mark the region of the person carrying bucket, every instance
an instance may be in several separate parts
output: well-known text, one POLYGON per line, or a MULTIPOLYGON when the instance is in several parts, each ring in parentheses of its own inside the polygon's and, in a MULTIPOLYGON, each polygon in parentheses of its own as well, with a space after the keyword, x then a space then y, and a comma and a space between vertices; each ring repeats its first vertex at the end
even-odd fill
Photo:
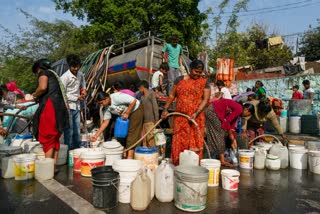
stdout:
POLYGON ((207 142, 208 142, 209 149, 213 156, 218 155, 222 166, 227 166, 231 167, 234 166, 224 159, 225 145, 225 135, 227 131, 229 136, 229 137, 232 142, 232 147, 237 149, 237 143, 232 131, 235 127, 237 119, 241 115, 250 115, 254 112, 252 104, 247 104, 242 107, 241 105, 234 101, 229 99, 220 99, 215 101, 207 108, 206 115, 207 142))
POLYGON ((99 92, 96 97, 96 101, 97 101, 99 105, 105 107, 103 121, 98 131, 91 137, 91 141, 96 141, 98 137, 108 126, 111 118, 112 118, 112 114, 120 116, 125 120, 129 119, 130 120, 127 138, 126 143, 126 147, 131 149, 125 154, 128 159, 133 159, 134 155, 134 148, 131 148, 135 143, 139 140, 142 129, 143 121, 143 108, 141 104, 138 100, 131 96, 127 94, 119 92, 114 93, 110 95, 104 92, 99 92))

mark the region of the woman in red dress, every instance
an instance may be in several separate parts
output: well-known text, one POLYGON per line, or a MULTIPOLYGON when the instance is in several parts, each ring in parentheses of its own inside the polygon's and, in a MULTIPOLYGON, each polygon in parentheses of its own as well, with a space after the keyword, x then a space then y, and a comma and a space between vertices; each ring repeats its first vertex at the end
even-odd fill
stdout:
POLYGON ((202 73, 204 66, 203 62, 199 60, 195 60, 190 65, 191 71, 189 75, 185 76, 181 76, 176 79, 168 100, 161 115, 162 118, 166 118, 168 112, 167 109, 176 98, 176 107, 175 111, 185 114, 189 116, 196 121, 199 126, 198 128, 186 118, 182 116, 175 116, 174 121, 172 145, 172 150, 171 155, 173 164, 178 165, 179 163, 179 154, 185 150, 191 150, 197 153, 202 160, 204 138, 203 140, 204 133, 205 121, 204 109, 210 97, 210 87, 206 78, 202 77, 202 73))
POLYGON ((33 118, 33 129, 34 135, 39 141, 42 144, 46 159, 47 158, 53 158, 56 163, 60 146, 60 140, 61 134, 64 129, 69 126, 69 118, 67 106, 65 102, 66 98, 64 90, 62 83, 60 79, 54 71, 50 70, 51 66, 50 60, 44 59, 40 59, 33 64, 32 71, 38 78, 38 86, 35 92, 31 95, 39 101, 39 107, 33 118))

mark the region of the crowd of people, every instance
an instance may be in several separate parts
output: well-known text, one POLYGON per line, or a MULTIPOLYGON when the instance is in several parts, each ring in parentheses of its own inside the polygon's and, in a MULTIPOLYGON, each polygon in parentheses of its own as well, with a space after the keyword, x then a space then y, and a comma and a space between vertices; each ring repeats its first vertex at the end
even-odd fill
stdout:
MULTIPOLYGON (((232 163, 225 159, 226 142, 230 142, 231 148, 237 149, 237 136, 249 140, 264 133, 264 123, 269 120, 276 131, 285 139, 286 137, 281 128, 277 119, 277 114, 283 106, 281 100, 268 98, 266 89, 261 81, 257 81, 253 88, 248 88, 245 93, 232 97, 230 92, 222 80, 208 79, 203 75, 204 63, 199 60, 192 61, 190 65, 190 73, 182 75, 181 70, 182 47, 178 43, 178 38, 173 36, 172 41, 163 48, 163 61, 158 71, 154 73, 150 83, 144 79, 138 83, 138 90, 133 91, 125 87, 123 83, 119 82, 114 83, 110 90, 98 92, 96 96, 96 104, 103 107, 103 115, 100 127, 91 137, 90 141, 96 141, 107 129, 110 134, 110 129, 117 116, 130 121, 127 138, 118 140, 129 150, 124 154, 124 158, 130 159, 134 157, 134 146, 143 135, 155 127, 155 123, 161 118, 166 120, 171 104, 175 102, 175 111, 184 114, 190 118, 179 116, 174 116, 173 123, 173 135, 171 148, 171 156, 173 164, 178 165, 180 153, 187 149, 193 151, 199 155, 200 159, 205 155, 204 146, 204 138, 208 144, 210 156, 220 159, 222 165, 232 167, 232 163), (168 100, 162 108, 162 112, 159 116, 159 107, 157 101, 158 94, 168 95, 168 100), (218 92, 210 99, 212 84, 216 86, 218 92), (197 125, 189 121, 194 120, 197 125)), ((51 68, 51 62, 47 59, 41 59, 35 62, 32 69, 38 80, 38 87, 32 95, 32 99, 38 102, 39 106, 33 117, 33 129, 34 135, 42 145, 46 157, 54 158, 56 162, 60 146, 60 138, 64 133, 64 143, 68 145, 69 149, 75 149, 80 147, 80 137, 81 111, 82 105, 86 105, 85 100, 87 95, 85 77, 80 71, 81 61, 79 56, 73 54, 66 57, 69 68, 60 78, 51 68)), ((22 109, 26 107, 19 105, 18 99, 24 99, 24 94, 13 84, 0 87, 2 101, 0 107, 5 109, 16 108, 22 109)), ((299 90, 299 86, 295 85, 292 89, 294 92, 291 99, 310 99, 313 103, 314 91, 310 86, 310 81, 305 79, 303 95, 299 90)), ((155 143, 152 132, 143 140, 143 146, 154 147, 155 143)), ((6 134, 6 129, 0 129, 0 134, 6 134)), ((111 134, 105 138, 113 137, 111 134)))

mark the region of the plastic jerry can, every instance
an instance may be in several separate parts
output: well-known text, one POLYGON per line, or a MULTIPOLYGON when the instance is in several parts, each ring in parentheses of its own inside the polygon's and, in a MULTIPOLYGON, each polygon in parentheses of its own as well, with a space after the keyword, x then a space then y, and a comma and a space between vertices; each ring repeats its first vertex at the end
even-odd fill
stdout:
POLYGON ((125 120, 124 120, 120 117, 119 116, 116 120, 115 124, 114 135, 115 137, 120 138, 126 138, 128 134, 129 124, 129 119, 125 120))

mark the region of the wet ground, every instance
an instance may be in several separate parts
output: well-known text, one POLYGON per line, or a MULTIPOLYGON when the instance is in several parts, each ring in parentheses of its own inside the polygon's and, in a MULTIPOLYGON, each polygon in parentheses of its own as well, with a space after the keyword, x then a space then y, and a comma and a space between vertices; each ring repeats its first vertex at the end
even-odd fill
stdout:
MULTIPOLYGON (((208 188, 207 208, 199 213, 306 213, 320 213, 320 175, 316 175, 304 170, 287 169, 278 171, 261 170, 245 171, 241 170, 240 182, 238 191, 234 192, 223 190, 222 187, 208 188)), ((39 182, 35 180, 27 181, 16 181, 13 179, 0 179, 0 214, 9 213, 77 213, 72 208, 56 196, 39 182)), ((60 172, 55 178, 56 181, 63 185, 65 189, 70 190, 91 203, 92 199, 92 187, 90 178, 84 178, 80 174, 74 172, 66 166, 62 166, 60 172)), ((179 214, 183 212, 174 207, 174 203, 160 203, 154 198, 148 209, 142 212, 134 212, 131 208, 129 204, 120 204, 108 213, 120 214, 125 213, 179 214)), ((85 211, 80 209, 79 213, 95 213, 85 211)))

